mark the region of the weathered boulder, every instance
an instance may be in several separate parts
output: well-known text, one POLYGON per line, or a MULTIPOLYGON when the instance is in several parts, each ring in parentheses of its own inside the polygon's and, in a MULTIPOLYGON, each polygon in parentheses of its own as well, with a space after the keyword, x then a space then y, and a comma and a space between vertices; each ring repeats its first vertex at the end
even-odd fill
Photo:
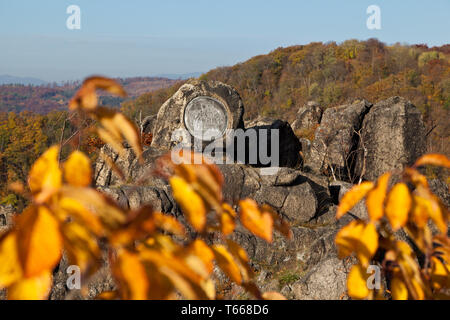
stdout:
POLYGON ((109 145, 105 145, 101 148, 98 159, 94 166, 94 183, 97 185, 101 185, 103 186, 116 184, 120 182, 120 178, 117 173, 111 168, 110 164, 107 159, 115 165, 123 174, 125 179, 130 175, 130 171, 131 165, 135 159, 135 155, 131 148, 125 148, 125 152, 123 156, 119 156, 109 145))
MULTIPOLYGON (((238 154, 236 158, 239 162, 259 166, 271 166, 297 168, 300 166, 302 159, 301 154, 302 146, 288 122, 279 120, 271 120, 266 118, 262 121, 256 121, 256 126, 245 128, 245 134, 250 137, 255 136, 254 141, 245 141, 245 154, 238 154), (261 160, 261 158, 270 155, 271 161, 268 165, 261 160), (256 164, 251 161, 252 158, 257 159, 256 164), (266 151, 261 151, 262 144, 266 149, 266 151), (273 161, 275 155, 278 161, 273 161), (279 152, 271 154, 277 150, 279 152)), ((237 131, 235 136, 240 135, 237 131)))
POLYGON ((425 129, 420 111, 410 102, 401 97, 392 97, 374 105, 365 117, 362 126, 362 140, 358 149, 358 156, 356 168, 357 176, 361 175, 368 180, 376 180, 382 173, 393 170, 401 169, 406 165, 411 165, 426 151, 425 136, 425 129))
POLYGON ((297 113, 296 117, 291 126, 295 133, 296 132, 302 130, 307 130, 315 128, 321 121, 322 115, 324 110, 317 102, 313 101, 309 101, 306 105, 300 108, 297 113))
POLYGON ((357 101, 351 104, 326 109, 323 114, 320 125, 315 132, 315 137, 305 157, 304 167, 314 172, 319 173, 329 168, 332 169, 333 173, 339 177, 347 177, 352 171, 356 158, 356 150, 358 142, 356 133, 361 129, 362 122, 366 114, 370 109, 372 105, 365 100, 357 101))
POLYGON ((14 207, 10 205, 6 205, 8 206, 0 206, 0 233, 10 228, 13 223, 13 218, 15 211, 14 207))
MULTIPOLYGON (((194 129, 200 126, 200 130, 211 129, 215 126, 219 127, 224 126, 220 129, 234 129, 243 128, 243 119, 244 107, 241 99, 238 93, 230 86, 217 81, 208 81, 192 80, 185 84, 170 98, 162 105, 158 113, 153 132, 152 146, 158 148, 171 149, 180 142, 173 139, 175 134, 178 139, 187 143, 191 142, 194 135, 194 129), (189 108, 189 113, 185 111, 189 108)), ((219 131, 225 136, 229 130, 221 131, 219 131)), ((224 138, 220 137, 215 136, 215 138, 224 138)))
POLYGON ((143 121, 142 120, 141 128, 143 133, 152 133, 154 126, 155 128, 157 117, 157 115, 151 115, 146 117, 145 117, 143 121))

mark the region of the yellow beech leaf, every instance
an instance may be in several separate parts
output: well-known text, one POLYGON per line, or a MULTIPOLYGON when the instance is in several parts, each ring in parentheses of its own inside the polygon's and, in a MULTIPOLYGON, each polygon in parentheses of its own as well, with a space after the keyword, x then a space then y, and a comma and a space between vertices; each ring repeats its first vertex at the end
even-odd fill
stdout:
POLYGON ((354 220, 345 226, 337 233, 335 241, 337 246, 339 258, 343 258, 348 256, 353 252, 355 252, 361 264, 366 267, 378 248, 378 234, 375 226, 372 222, 367 224, 362 221, 358 221, 354 220))
POLYGON ((410 180, 415 186, 417 186, 421 185, 427 188, 428 188, 428 182, 425 176, 423 175, 417 170, 413 168, 406 167, 404 170, 404 173, 410 180))
POLYGON ((429 216, 428 212, 432 209, 428 200, 424 198, 414 194, 413 197, 413 205, 411 213, 412 213, 412 218, 415 224, 420 228, 426 227, 429 216))
POLYGON ((127 141, 135 153, 138 159, 142 162, 142 148, 140 135, 136 125, 121 113, 113 110, 102 107, 96 108, 95 114, 98 120, 102 124, 101 137, 102 139, 106 138, 105 142, 110 143, 113 148, 120 154, 123 153, 123 148, 121 145, 122 141, 122 137, 127 141), (115 139, 115 143, 111 141, 115 139))
POLYGON ((17 234, 19 258, 25 277, 31 277, 39 275, 43 272, 53 269, 60 260, 62 252, 62 240, 58 222, 52 214, 46 207, 40 206, 38 207, 30 206, 20 215, 17 224, 17 234))
POLYGON ((205 244, 205 242, 199 239, 196 239, 196 240, 192 242, 188 248, 188 250, 197 256, 203 262, 208 273, 210 275, 213 271, 214 265, 213 260, 214 262, 214 254, 211 248, 205 244))
POLYGON ((64 224, 61 228, 64 241, 64 248, 69 260, 71 264, 76 265, 80 268, 83 273, 91 274, 99 268, 101 259, 101 252, 95 236, 90 232, 85 224, 82 224, 72 221, 64 224))
POLYGON ((448 213, 447 209, 441 204, 439 198, 433 194, 426 188, 422 186, 418 186, 415 191, 415 193, 419 198, 416 200, 420 200, 420 205, 422 205, 427 212, 429 216, 443 234, 447 233, 447 229, 448 213))
POLYGON ((225 274, 233 281, 238 284, 241 284, 242 280, 240 269, 233 257, 224 245, 213 245, 212 248, 218 265, 225 274))
POLYGON ((396 300, 407 300, 408 298, 408 291, 407 287, 403 281, 403 280, 398 277, 394 277, 391 282, 391 294, 393 299, 396 300))
POLYGON ((94 189, 90 188, 76 187, 68 185, 64 185, 61 189, 62 196, 75 200, 98 216, 105 228, 114 230, 122 226, 126 221, 126 215, 123 211, 117 204, 117 203, 104 194, 94 189))
POLYGON ((364 267, 358 264, 353 265, 348 275, 347 282, 348 295, 354 299, 363 299, 367 298, 370 292, 367 285, 367 280, 369 275, 364 267))
POLYGON ((29 186, 33 195, 41 201, 45 201, 48 197, 59 189, 62 183, 62 174, 59 167, 58 158, 59 149, 57 146, 53 146, 44 153, 41 157, 36 160, 31 169, 29 174, 28 181, 29 186))
POLYGON ((49 293, 51 288, 52 282, 52 276, 50 271, 46 271, 38 275, 28 278, 24 278, 16 282, 8 288, 7 297, 10 300, 42 300, 47 299, 49 293))
POLYGON ((93 212, 89 210, 83 205, 78 201, 74 199, 66 197, 61 197, 58 203, 57 209, 55 210, 58 215, 59 221, 65 221, 69 217, 76 220, 79 224, 84 224, 90 231, 99 236, 103 235, 103 227, 99 217, 93 212))
POLYGON ((432 257, 431 260, 432 267, 431 274, 431 278, 433 285, 434 288, 439 290, 442 288, 450 288, 450 266, 445 264, 440 260, 436 257, 432 257))
POLYGON ((185 180, 179 177, 175 176, 170 179, 170 184, 172 188, 174 197, 177 202, 181 207, 181 208, 186 215, 189 222, 197 231, 203 231, 206 223, 206 209, 203 201, 201 198, 185 180))
POLYGON ((376 187, 368 192, 366 199, 366 204, 368 211, 369 216, 372 221, 377 221, 383 217, 384 211, 384 203, 388 186, 388 184, 391 174, 389 173, 385 173, 378 179, 376 187))
POLYGON ((188 299, 208 299, 208 295, 212 293, 208 286, 205 286, 204 277, 190 268, 190 265, 181 259, 165 252, 160 252, 156 250, 148 249, 143 248, 139 253, 139 255, 144 261, 152 264, 156 267, 158 272, 167 277, 170 281, 180 292, 184 296, 188 299))
POLYGON ((385 212, 388 219, 394 231, 398 230, 405 225, 408 219, 408 214, 411 208, 411 204, 412 202, 409 190, 406 184, 402 183, 397 183, 391 190, 388 195, 387 200, 385 212))
POLYGON ((222 207, 223 210, 220 216, 221 232, 226 236, 230 234, 234 231, 236 224, 235 222, 236 214, 235 212, 229 204, 223 202, 222 207))
POLYGON ((137 255, 126 250, 121 249, 118 253, 117 259, 113 265, 113 271, 115 276, 119 282, 120 291, 122 292, 122 298, 129 300, 143 300, 147 299, 147 293, 149 289, 149 284, 145 268, 137 255))
POLYGON ((82 187, 86 187, 90 185, 92 176, 92 171, 89 158, 83 153, 79 151, 74 151, 69 157, 64 166, 64 176, 67 182, 75 186, 82 187))
POLYGON ((264 299, 265 300, 287 300, 283 295, 277 292, 273 291, 271 292, 266 292, 262 294, 262 296, 264 299))
POLYGON ((152 207, 149 205, 145 205, 136 210, 130 211, 128 216, 127 221, 120 229, 114 231, 112 235, 109 238, 110 241, 114 246, 127 245, 136 241, 143 240, 149 236, 153 233, 156 227, 152 207))
POLYGON ((0 237, 0 288, 8 286, 22 277, 22 270, 20 266, 17 249, 17 240, 15 232, 10 232, 5 234, 0 237))
POLYGON ((450 159, 445 156, 446 155, 438 154, 426 154, 418 159, 415 164, 414 166, 416 167, 426 165, 431 165, 440 166, 448 168, 450 168, 450 159))
POLYGON ((336 218, 339 219, 346 213, 354 207, 360 200, 364 198, 369 191, 373 189, 374 185, 373 182, 364 182, 351 188, 342 198, 337 209, 336 218))
POLYGON ((272 242, 273 230, 273 220, 271 214, 268 212, 261 212, 257 204, 254 200, 247 199, 239 201, 241 223, 245 227, 255 235, 260 237, 268 242, 272 242))
POLYGON ((248 282, 253 276, 253 272, 249 264, 249 259, 245 250, 235 242, 229 239, 227 239, 227 245, 230 253, 236 258, 240 268, 243 281, 248 282))
POLYGON ((174 217, 169 215, 158 212, 154 212, 153 214, 154 222, 157 228, 166 231, 175 235, 177 235, 181 236, 185 235, 185 229, 183 225, 174 217))

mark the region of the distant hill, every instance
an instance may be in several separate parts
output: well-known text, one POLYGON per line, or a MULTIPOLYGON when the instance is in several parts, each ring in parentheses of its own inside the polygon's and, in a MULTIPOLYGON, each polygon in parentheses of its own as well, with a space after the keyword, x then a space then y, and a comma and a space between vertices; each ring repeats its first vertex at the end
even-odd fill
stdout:
POLYGON ((38 86, 39 85, 43 85, 47 84, 47 82, 43 80, 35 78, 29 77, 17 77, 9 75, 0 75, 0 85, 7 84, 15 84, 30 85, 34 85, 38 86))
MULTIPOLYGON (((0 112, 15 112, 28 111, 43 114, 56 110, 63 110, 67 107, 67 103, 82 83, 78 81, 76 82, 70 82, 59 85, 53 84, 29 85, 24 83, 18 84, 6 84, 0 85, 0 112)), ((126 99, 105 94, 101 96, 101 103, 115 107, 119 107, 121 103, 129 99, 135 98, 147 92, 169 87, 175 83, 175 80, 159 77, 136 77, 132 78, 118 78, 117 80, 122 84, 128 95, 126 99)))
POLYGON ((190 78, 197 78, 201 76, 202 74, 202 72, 194 72, 194 73, 176 74, 160 74, 156 76, 170 79, 175 80, 186 80, 190 78))

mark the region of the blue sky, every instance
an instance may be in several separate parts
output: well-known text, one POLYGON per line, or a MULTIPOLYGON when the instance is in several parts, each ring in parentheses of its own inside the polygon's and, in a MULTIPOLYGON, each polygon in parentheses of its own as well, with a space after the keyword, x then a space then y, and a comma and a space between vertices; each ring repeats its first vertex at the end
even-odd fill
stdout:
POLYGON ((375 37, 387 43, 426 43, 430 45, 441 45, 450 42, 450 0, 417 1, 409 0, 279 0, 275 1, 261 0, 158 0, 121 0, 38 0, 0 0, 0 74, 35 77, 50 81, 81 79, 91 74, 102 74, 110 76, 147 76, 165 73, 186 73, 207 71, 217 66, 232 65, 246 60, 255 55, 267 53, 278 47, 308 43, 312 41, 333 41, 340 42, 350 38, 363 39, 375 37), (373 3, 381 8, 381 30, 369 30, 366 26, 366 8, 373 3), (81 8, 81 30, 69 30, 66 26, 67 15, 66 8, 73 3, 81 8))

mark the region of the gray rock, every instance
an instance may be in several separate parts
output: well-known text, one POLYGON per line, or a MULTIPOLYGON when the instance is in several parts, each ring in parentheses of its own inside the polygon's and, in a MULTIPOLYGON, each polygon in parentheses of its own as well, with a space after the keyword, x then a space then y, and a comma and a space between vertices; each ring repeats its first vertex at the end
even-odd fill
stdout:
POLYGON ((425 129, 420 111, 415 106, 405 99, 400 97, 392 97, 374 105, 364 119, 362 129, 362 142, 358 150, 358 156, 356 170, 357 176, 361 175, 368 180, 375 180, 382 174, 388 171, 399 169, 403 169, 404 166, 413 164, 426 150, 425 137, 425 129))
MULTIPOLYGON (((239 95, 231 86, 215 81, 208 82, 197 80, 192 80, 180 87, 178 91, 162 105, 158 113, 155 125, 153 131, 153 135, 152 146, 157 148, 170 149, 177 145, 179 141, 172 141, 172 134, 178 129, 188 130, 184 120, 184 111, 189 102, 198 97, 206 96, 211 97, 221 102, 227 111, 228 120, 227 129, 234 129, 243 128, 243 119, 244 107, 241 99, 239 95)), ((186 142, 190 142, 192 137, 180 136, 179 138, 186 142)))
MULTIPOLYGON (((363 220, 367 220, 369 218, 367 209, 364 200, 363 200, 359 202, 349 211, 349 213, 358 218, 363 220)), ((339 194, 338 197, 339 202, 345 194, 346 193, 353 187, 353 184, 341 181, 335 181, 331 183, 330 182, 330 187, 334 187, 338 189, 339 194)))
POLYGON ((143 121, 142 122, 142 132, 147 133, 152 133, 154 127, 155 127, 157 119, 157 115, 151 115, 146 117, 145 117, 143 121))
POLYGON ((119 156, 119 154, 112 150, 112 148, 108 145, 106 145, 101 148, 98 160, 96 161, 94 169, 94 181, 95 185, 103 186, 114 185, 120 183, 120 179, 116 172, 113 170, 105 159, 105 158, 109 158, 114 164, 123 174, 126 180, 129 177, 131 165, 136 158, 134 153, 131 148, 125 148, 125 152, 123 156, 119 156))
POLYGON ((443 204, 448 208, 450 207, 450 196, 449 185, 439 179, 431 179, 427 182, 429 182, 429 186, 432 192, 439 197, 443 204))
POLYGON ((0 234, 4 231, 8 230, 12 225, 15 212, 15 210, 13 206, 9 205, 5 206, 0 206, 0 234))
MULTIPOLYGON (((246 132, 254 131, 257 137, 257 142, 253 143, 247 143, 245 158, 238 155, 237 160, 242 163, 248 163, 252 156, 257 160, 256 166, 266 166, 266 164, 261 159, 260 155, 267 156, 267 151, 278 150, 278 165, 271 163, 267 166, 271 166, 296 168, 300 167, 302 160, 301 154, 302 146, 297 138, 288 122, 277 120, 272 121, 266 120, 267 124, 246 128, 246 132), (277 134, 279 138, 273 141, 278 144, 278 148, 272 145, 272 134, 277 134), (267 146, 266 152, 261 152, 260 148, 261 144, 267 146)), ((259 124, 264 123, 260 121, 259 124)))
POLYGON ((309 101, 306 105, 300 108, 297 113, 296 118, 293 122, 291 126, 295 133, 299 130, 308 130, 313 128, 317 126, 321 121, 322 115, 324 110, 317 102, 313 101, 309 101))
POLYGON ((346 105, 326 109, 323 114, 320 125, 315 132, 315 137, 308 152, 305 156, 304 167, 317 173, 321 173, 327 169, 332 169, 334 174, 339 178, 350 175, 356 159, 356 150, 358 141, 355 134, 360 130, 361 125, 366 113, 370 110, 371 104, 365 100, 346 105))
POLYGON ((336 257, 331 257, 314 266, 305 278, 296 282, 291 286, 294 299, 303 300, 340 300, 348 297, 346 293, 347 289, 346 287, 347 277, 352 264, 340 259, 336 257))

